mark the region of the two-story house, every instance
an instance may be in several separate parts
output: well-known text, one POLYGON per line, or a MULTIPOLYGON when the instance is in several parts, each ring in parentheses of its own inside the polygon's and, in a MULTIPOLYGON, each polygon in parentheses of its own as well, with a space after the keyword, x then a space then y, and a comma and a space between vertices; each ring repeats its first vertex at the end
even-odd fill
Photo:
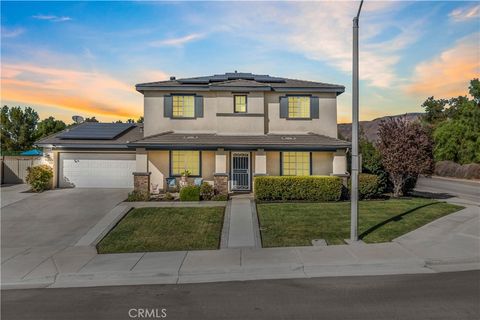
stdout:
POLYGON ((218 75, 181 79, 171 78, 167 81, 137 84, 136 89, 144 95, 144 124, 84 123, 38 142, 45 150, 55 168, 55 184, 60 187, 74 186, 81 187, 133 187, 154 192, 165 189, 167 178, 178 177, 187 169, 191 177, 200 177, 213 183, 220 193, 252 190, 253 177, 261 175, 345 175, 348 142, 337 139, 337 108, 336 97, 344 91, 344 87, 339 85, 235 72, 218 75))

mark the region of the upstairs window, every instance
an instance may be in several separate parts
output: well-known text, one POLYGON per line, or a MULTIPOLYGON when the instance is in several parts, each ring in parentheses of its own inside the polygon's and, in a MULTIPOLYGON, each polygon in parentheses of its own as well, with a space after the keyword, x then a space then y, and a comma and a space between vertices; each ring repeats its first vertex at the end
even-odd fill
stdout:
POLYGON ((282 175, 289 176, 306 176, 310 175, 310 152, 282 152, 282 175))
POLYGON ((235 95, 234 98, 234 112, 237 113, 243 113, 247 112, 247 96, 245 95, 235 95))
POLYGON ((184 171, 188 170, 191 176, 200 176, 200 151, 171 151, 171 168, 173 176, 178 176, 183 175, 184 171))
POLYGON ((288 96, 288 118, 293 118, 291 119, 300 118, 298 119, 306 118, 310 118, 310 97, 308 96, 288 96))
POLYGON ((195 116, 195 97, 192 95, 173 95, 173 101, 172 114, 173 118, 194 118, 195 116))

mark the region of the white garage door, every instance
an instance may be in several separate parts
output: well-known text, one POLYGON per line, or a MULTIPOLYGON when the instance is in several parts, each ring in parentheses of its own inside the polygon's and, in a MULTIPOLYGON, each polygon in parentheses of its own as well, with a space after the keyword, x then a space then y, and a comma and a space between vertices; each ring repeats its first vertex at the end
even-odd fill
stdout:
POLYGON ((136 165, 135 154, 109 154, 87 153, 60 153, 59 164, 59 187, 111 188, 133 188, 133 174, 136 165))

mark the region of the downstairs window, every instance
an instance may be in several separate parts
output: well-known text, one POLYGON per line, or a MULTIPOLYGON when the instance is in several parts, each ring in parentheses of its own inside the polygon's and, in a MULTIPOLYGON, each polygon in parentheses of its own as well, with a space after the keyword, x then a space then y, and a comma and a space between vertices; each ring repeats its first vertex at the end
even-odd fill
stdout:
POLYGON ((185 170, 189 171, 191 176, 200 176, 200 151, 171 151, 171 168, 173 176, 179 176, 183 174, 185 170))
POLYGON ((310 152, 282 152, 282 175, 289 176, 309 176, 311 171, 310 168, 310 152))

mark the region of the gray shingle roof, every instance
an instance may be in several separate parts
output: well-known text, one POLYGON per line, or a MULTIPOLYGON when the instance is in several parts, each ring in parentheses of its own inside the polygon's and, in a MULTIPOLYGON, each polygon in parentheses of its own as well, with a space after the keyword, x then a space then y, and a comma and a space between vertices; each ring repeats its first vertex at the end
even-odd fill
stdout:
POLYGON ((344 92, 345 87, 341 85, 320 82, 274 77, 267 75, 258 75, 250 73, 226 73, 222 75, 205 76, 190 78, 161 81, 137 84, 136 87, 137 91, 142 92, 146 90, 161 90, 165 91, 172 90, 215 91, 221 86, 227 86, 231 88, 237 87, 261 87, 263 91, 298 91, 325 92, 333 92, 340 94, 344 92))
POLYGON ((276 134, 254 135, 223 135, 204 133, 175 133, 171 131, 147 137, 127 144, 132 147, 152 147, 168 149, 183 149, 187 148, 200 149, 232 148, 241 149, 255 149, 262 148, 266 150, 281 150, 285 149, 306 150, 334 150, 338 148, 346 148, 350 146, 350 143, 342 140, 313 133, 303 134, 276 134))

